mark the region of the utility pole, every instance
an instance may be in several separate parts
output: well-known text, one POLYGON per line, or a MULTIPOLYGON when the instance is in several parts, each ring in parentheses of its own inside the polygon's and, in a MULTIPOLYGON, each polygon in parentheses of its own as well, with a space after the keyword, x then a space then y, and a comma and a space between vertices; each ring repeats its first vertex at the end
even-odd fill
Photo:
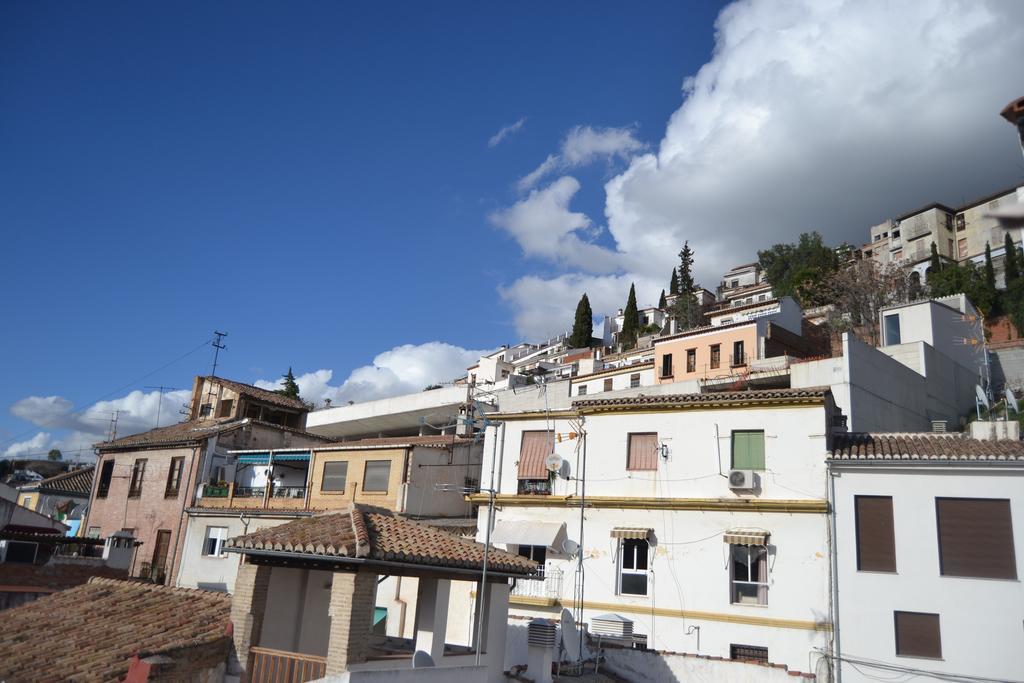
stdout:
POLYGON ((112 411, 112 416, 110 421, 110 425, 108 433, 108 441, 112 441, 116 439, 117 433, 117 424, 119 416, 120 409, 112 411))
POLYGON ((163 394, 167 391, 175 391, 179 389, 172 387, 167 387, 160 385, 162 386, 146 386, 145 389, 158 390, 159 392, 158 407, 155 427, 159 429, 163 394))
POLYGON ((226 345, 221 344, 223 339, 229 333, 223 333, 215 330, 215 338, 210 344, 215 348, 215 352, 211 374, 211 375, 216 376, 216 371, 218 363, 219 355, 220 350, 226 349, 226 345))

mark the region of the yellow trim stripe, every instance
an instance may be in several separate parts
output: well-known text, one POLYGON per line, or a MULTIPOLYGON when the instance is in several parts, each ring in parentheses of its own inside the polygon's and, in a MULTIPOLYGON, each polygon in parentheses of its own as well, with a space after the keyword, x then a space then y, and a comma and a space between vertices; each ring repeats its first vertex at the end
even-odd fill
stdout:
MULTIPOLYGON (((725 511, 740 511, 823 514, 828 513, 828 504, 826 500, 760 499, 667 498, 637 497, 587 496, 586 507, 591 508, 672 510, 725 511)), ((497 507, 517 507, 580 508, 580 498, 576 496, 556 496, 499 494, 494 498, 497 507)), ((464 498, 472 504, 488 505, 488 494, 470 494, 464 498)))

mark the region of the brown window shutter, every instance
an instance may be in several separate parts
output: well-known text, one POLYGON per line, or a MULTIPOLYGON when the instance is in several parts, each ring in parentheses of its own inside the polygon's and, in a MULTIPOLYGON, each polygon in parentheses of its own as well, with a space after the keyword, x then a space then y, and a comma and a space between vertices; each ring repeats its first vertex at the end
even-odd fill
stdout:
POLYGON ((984 578, 1017 579, 1017 571, 1013 539, 1010 500, 1001 499, 936 498, 936 511, 941 575, 984 578))
POLYGON ((553 433, 548 431, 525 431, 522 435, 521 449, 518 470, 518 479, 548 479, 548 474, 545 465, 546 458, 553 450, 553 433))
POLYGON ((658 450, 658 438, 657 433, 634 433, 628 435, 627 470, 657 470, 658 450))
POLYGON ((857 545, 857 569, 862 571, 896 572, 896 560, 892 498, 880 496, 855 496, 856 531, 857 545))
POLYGON ((936 614, 894 611, 896 655, 941 658, 940 616, 936 614))

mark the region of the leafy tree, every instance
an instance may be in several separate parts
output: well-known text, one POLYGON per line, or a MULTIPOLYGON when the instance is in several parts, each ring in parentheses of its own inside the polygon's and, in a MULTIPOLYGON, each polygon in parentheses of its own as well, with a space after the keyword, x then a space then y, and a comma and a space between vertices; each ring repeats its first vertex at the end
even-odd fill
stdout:
POLYGON ((940 270, 929 272, 928 277, 928 283, 931 296, 937 298, 960 293, 964 293, 981 312, 987 316, 992 310, 996 302, 994 297, 986 284, 984 275, 970 260, 961 264, 949 263, 943 265, 940 270))
POLYGON ((757 252, 760 266, 765 273, 775 296, 792 296, 803 306, 823 305, 831 302, 827 294, 827 283, 838 267, 838 258, 834 250, 824 244, 822 236, 817 231, 801 234, 796 244, 776 244, 769 249, 757 252))
POLYGON ((291 366, 286 375, 282 376, 281 384, 282 388, 274 391, 274 393, 280 394, 295 399, 300 399, 300 391, 296 381, 291 366))
POLYGON ((593 330, 593 312, 587 294, 584 292, 576 308, 574 321, 571 334, 569 339, 569 343, 572 348, 584 348, 590 346, 593 330))
POLYGON ((1005 236, 1004 244, 1005 258, 1005 263, 1004 267, 1005 273, 1005 282, 1007 291, 1014 280, 1015 282, 1021 275, 1021 263, 1009 230, 1005 236))
POLYGON ((694 254, 686 241, 679 254, 680 264, 678 271, 678 284, 677 297, 673 303, 670 314, 672 318, 676 320, 677 331, 684 331, 699 326, 702 321, 702 308, 696 296, 697 288, 692 273, 694 254))
POLYGON ((48 460, 54 461, 58 461, 62 460, 62 452, 56 448, 52 448, 48 453, 48 460))
POLYGON ((624 349, 632 348, 636 343, 639 332, 640 323, 635 291, 635 284, 631 284, 626 306, 624 310, 624 317, 621 332, 620 330, 619 340, 624 349))
POLYGON ((877 345, 880 339, 878 318, 880 309, 893 304, 905 303, 910 300, 915 286, 920 289, 919 277, 906 266, 895 264, 881 265, 869 259, 855 262, 833 273, 827 284, 827 288, 834 298, 834 306, 828 321, 829 326, 837 333, 857 330, 873 345, 877 345))
POLYGON ((662 290, 660 296, 658 304, 658 308, 663 310, 667 308, 667 303, 666 294, 664 290, 662 290))
POLYGON ((679 280, 678 280, 676 268, 673 268, 672 275, 670 280, 669 293, 675 295, 679 293, 679 280))

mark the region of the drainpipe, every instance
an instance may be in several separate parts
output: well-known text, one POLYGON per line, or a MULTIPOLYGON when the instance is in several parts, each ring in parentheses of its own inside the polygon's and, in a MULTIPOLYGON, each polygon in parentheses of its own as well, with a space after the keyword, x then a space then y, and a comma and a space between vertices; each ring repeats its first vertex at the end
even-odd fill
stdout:
POLYGON ((832 469, 831 465, 828 465, 829 484, 830 530, 829 548, 831 559, 831 573, 833 641, 832 659, 834 666, 836 683, 842 683, 842 662, 839 658, 841 653, 839 607, 838 571, 837 548, 835 543, 836 535, 835 481, 836 474, 832 469))

